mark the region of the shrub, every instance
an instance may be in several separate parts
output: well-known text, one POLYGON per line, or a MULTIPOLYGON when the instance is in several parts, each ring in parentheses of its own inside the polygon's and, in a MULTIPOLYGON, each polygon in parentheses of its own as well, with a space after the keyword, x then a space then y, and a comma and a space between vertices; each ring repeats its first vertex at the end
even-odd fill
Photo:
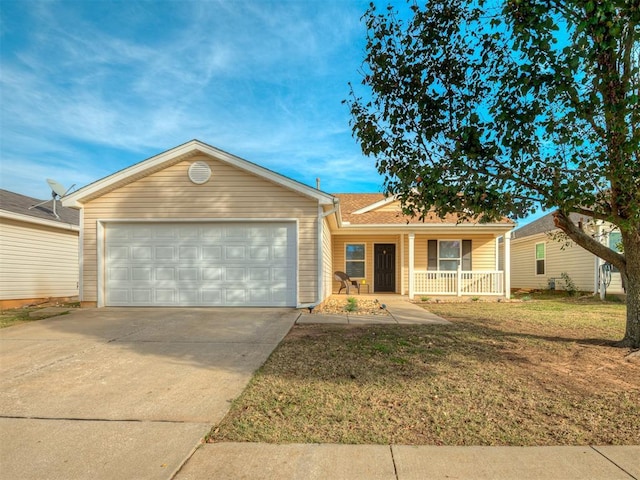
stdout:
POLYGON ((577 288, 574 282, 571 278, 566 272, 562 272, 561 274, 561 278, 565 285, 565 292, 566 290, 568 296, 576 296, 578 292, 577 288))
POLYGON ((354 297, 348 297, 347 299, 347 303, 345 306, 345 310, 348 312, 353 312, 357 310, 357 299, 354 297))

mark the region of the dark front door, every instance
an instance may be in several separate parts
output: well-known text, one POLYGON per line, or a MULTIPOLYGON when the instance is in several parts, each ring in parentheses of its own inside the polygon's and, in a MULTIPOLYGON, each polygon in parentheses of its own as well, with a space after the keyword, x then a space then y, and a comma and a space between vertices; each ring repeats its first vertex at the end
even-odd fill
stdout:
POLYGON ((374 292, 395 292, 395 244, 374 244, 374 292))

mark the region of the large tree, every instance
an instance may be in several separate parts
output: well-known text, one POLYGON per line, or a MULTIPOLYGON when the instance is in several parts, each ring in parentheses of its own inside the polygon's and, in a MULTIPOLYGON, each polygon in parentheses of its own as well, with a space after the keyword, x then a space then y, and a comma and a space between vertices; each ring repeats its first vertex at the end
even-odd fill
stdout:
POLYGON ((539 209, 555 211, 555 224, 577 244, 619 268, 627 288, 627 329, 621 345, 640 349, 640 0, 428 0, 424 7, 411 2, 400 12, 391 6, 381 11, 372 4, 363 17, 367 27, 367 44, 361 84, 354 84, 349 99, 353 132, 365 154, 373 157, 385 180, 386 193, 399 196, 406 213, 421 216, 431 209, 442 215, 453 212, 485 222, 504 216, 520 219, 539 209), (571 212, 619 227, 624 254, 611 250, 580 225, 570 221, 571 212))

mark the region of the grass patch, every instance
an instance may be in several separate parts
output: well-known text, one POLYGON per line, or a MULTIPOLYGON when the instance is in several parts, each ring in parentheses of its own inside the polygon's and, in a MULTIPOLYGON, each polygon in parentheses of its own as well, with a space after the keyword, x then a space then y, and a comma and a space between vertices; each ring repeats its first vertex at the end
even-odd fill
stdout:
POLYGON ((428 305, 428 309, 454 322, 451 326, 393 325, 296 325, 254 377, 220 425, 211 432, 209 441, 254 441, 276 443, 303 442, 456 445, 541 445, 638 444, 640 437, 636 424, 640 413, 640 362, 625 358, 626 351, 609 346, 623 335, 625 306, 564 299, 517 303, 465 303, 428 305))
POLYGON ((79 307, 79 302, 74 302, 61 305, 57 305, 68 309, 68 311, 48 314, 44 313, 38 313, 46 307, 52 305, 42 305, 0 310, 0 328, 4 328, 12 326, 35 321, 56 316, 67 314, 72 310, 79 307))

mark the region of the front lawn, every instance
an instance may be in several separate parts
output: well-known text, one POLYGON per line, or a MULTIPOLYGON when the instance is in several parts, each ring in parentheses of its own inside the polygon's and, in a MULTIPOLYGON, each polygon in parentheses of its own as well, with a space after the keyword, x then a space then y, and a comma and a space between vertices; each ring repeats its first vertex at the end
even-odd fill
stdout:
POLYGON ((359 327, 344 325, 296 325, 250 383, 221 424, 211 432, 209 441, 253 441, 277 443, 352 443, 458 445, 535 445, 640 444, 640 361, 625 350, 609 346, 624 334, 625 305, 587 300, 550 299, 516 303, 473 302, 428 304, 428 309, 454 322, 449 326, 372 325, 359 327))

